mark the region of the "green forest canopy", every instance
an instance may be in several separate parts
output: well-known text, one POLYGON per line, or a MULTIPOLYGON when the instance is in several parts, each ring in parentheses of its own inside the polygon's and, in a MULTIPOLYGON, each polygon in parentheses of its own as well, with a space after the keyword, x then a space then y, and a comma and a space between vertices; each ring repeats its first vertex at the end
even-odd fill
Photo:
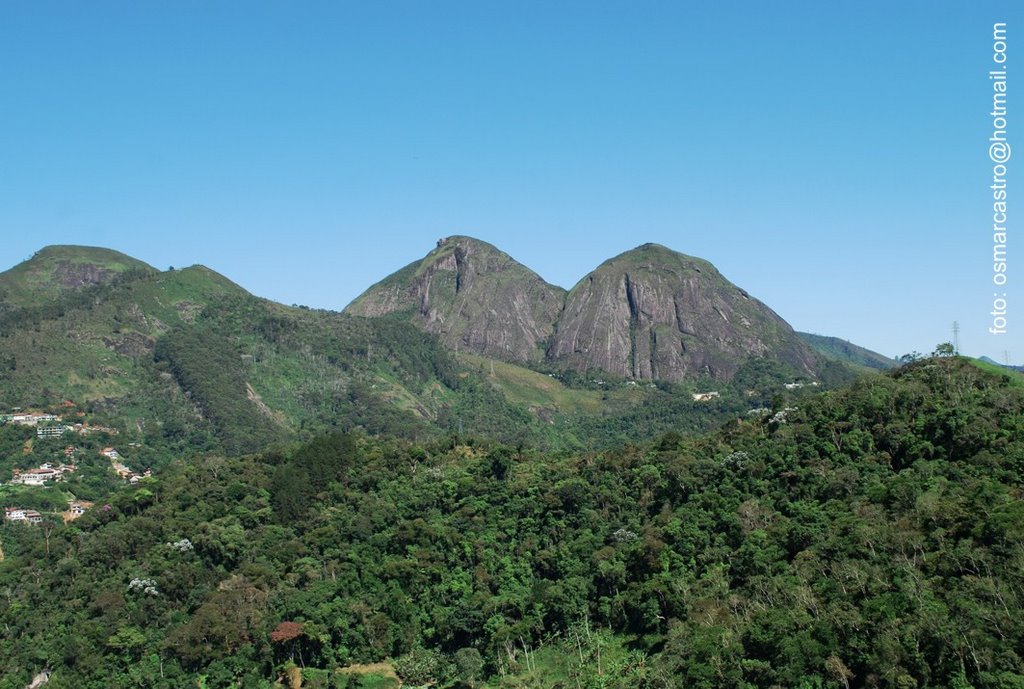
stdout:
POLYGON ((307 687, 386 686, 390 680, 337 672, 355 663, 389 662, 406 682, 459 686, 667 687, 1024 687, 1024 501, 1024 391, 1010 376, 986 373, 960 358, 923 360, 779 410, 733 420, 718 432, 696 437, 667 433, 654 442, 589 453, 558 453, 459 438, 420 442, 348 432, 326 435, 295 449, 173 463, 159 477, 118 493, 68 526, 4 526, 0 608, 0 689, 21 689, 44 667, 53 671, 49 687, 270 687, 299 672, 307 687))

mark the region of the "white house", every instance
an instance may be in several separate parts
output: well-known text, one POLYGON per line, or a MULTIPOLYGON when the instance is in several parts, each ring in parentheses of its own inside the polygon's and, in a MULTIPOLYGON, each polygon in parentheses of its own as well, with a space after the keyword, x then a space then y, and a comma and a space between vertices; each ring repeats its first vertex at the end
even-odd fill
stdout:
POLYGON ((56 481, 59 477, 61 472, 48 466, 44 466, 36 469, 32 469, 21 472, 12 479, 13 482, 19 482, 25 485, 42 486, 47 481, 56 481))
POLYGON ((59 421, 62 418, 54 414, 40 413, 22 413, 8 416, 8 422, 20 425, 36 426, 38 423, 45 422, 59 421))
POLYGON ((5 519, 12 522, 21 521, 36 524, 42 522, 42 517, 37 511, 24 509, 25 508, 10 507, 12 508, 5 508, 5 519))

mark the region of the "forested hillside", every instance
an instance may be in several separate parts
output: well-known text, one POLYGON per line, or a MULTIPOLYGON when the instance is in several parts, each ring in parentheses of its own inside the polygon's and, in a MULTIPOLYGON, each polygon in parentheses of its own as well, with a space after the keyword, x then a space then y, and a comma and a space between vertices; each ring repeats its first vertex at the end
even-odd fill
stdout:
MULTIPOLYGON (((782 362, 751 356, 730 383, 701 377, 683 384, 639 383, 598 370, 575 372, 533 362, 539 371, 479 357, 471 359, 445 347, 440 338, 415 327, 403 312, 374 318, 279 304, 254 296, 212 270, 199 266, 161 272, 116 252, 82 247, 50 247, 0 276, 0 413, 18 408, 60 413, 69 402, 84 419, 118 429, 126 442, 140 443, 157 452, 157 467, 174 455, 203 453, 211 449, 232 454, 261 451, 269 445, 308 440, 320 433, 358 428, 369 435, 385 434, 409 439, 440 438, 457 433, 543 448, 573 450, 613 446, 627 440, 647 440, 671 428, 700 432, 786 392, 785 382, 810 380, 782 362), (716 398, 696 403, 693 393, 716 392, 716 398)), ((820 383, 832 386, 851 379, 854 372, 840 364, 824 363, 819 368, 820 383)), ((0 457, 0 477, 17 463, 11 455, 0 457)), ((44 461, 35 455, 20 460, 44 461)))
POLYGON ((662 435, 657 441, 595 452, 551 452, 454 436, 442 440, 373 438, 360 431, 325 435, 300 447, 172 464, 163 474, 121 491, 67 526, 4 526, 0 570, 0 688, 22 689, 44 667, 53 671, 49 687, 310 687, 395 686, 394 673, 408 684, 507 687, 1024 687, 1024 501, 1024 391, 1017 376, 989 374, 958 358, 924 360, 794 404, 742 415, 708 436, 662 435))

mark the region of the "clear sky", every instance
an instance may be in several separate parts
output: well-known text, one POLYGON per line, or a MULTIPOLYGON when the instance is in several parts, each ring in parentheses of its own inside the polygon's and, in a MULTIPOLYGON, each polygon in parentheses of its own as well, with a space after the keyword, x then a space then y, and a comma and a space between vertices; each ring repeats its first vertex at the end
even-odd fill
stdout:
MULTIPOLYGON (((1013 204, 1024 152, 1009 164, 1008 308, 1008 334, 990 336, 992 302, 991 81, 994 21, 1008 22, 1009 113, 1024 90, 1024 3, 1018 2, 546 2, 287 2, 2 0, 0 9, 0 268, 12 266, 46 244, 72 243, 113 247, 162 268, 203 263, 257 294, 284 302, 339 310, 370 284, 428 252, 440 236, 465 233, 491 242, 553 282, 568 288, 606 258, 650 240, 711 261, 730 279, 769 305, 798 329, 843 337, 888 355, 933 349, 960 322, 962 351, 1024 364, 1024 242, 1015 242, 1024 204, 1013 204)), ((1024 141, 1024 120, 1010 115, 1008 139, 1024 141)))

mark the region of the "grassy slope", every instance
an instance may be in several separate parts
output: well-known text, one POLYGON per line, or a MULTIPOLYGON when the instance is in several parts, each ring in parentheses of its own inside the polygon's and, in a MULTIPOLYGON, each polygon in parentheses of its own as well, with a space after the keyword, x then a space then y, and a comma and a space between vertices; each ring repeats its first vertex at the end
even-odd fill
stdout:
MULTIPOLYGON (((433 338, 393 319, 376 322, 336 313, 289 307, 256 298, 219 274, 200 266, 160 273, 118 258, 124 269, 112 283, 92 285, 73 291, 34 291, 26 287, 62 260, 97 265, 96 261, 121 255, 86 248, 41 251, 30 262, 5 273, 6 282, 32 295, 31 303, 11 304, 0 315, 0 408, 19 406, 49 408, 68 398, 83 406, 92 417, 125 428, 161 428, 166 423, 241 443, 248 433, 257 438, 268 428, 306 434, 341 424, 362 424, 371 432, 424 433, 435 420, 443 430, 446 408, 471 406, 470 397, 453 389, 455 363, 433 338), (172 340, 163 358, 153 356, 167 338, 172 340), (210 361, 218 361, 220 370, 209 370, 210 361)), ((497 419, 503 411, 487 404, 488 423, 496 429, 513 425, 497 419)), ((483 427, 466 420, 466 432, 482 432, 483 427)))
POLYGON ((239 288, 201 268, 151 275, 115 288, 84 308, 73 306, 63 310, 57 318, 44 318, 26 327, 16 327, 4 340, 4 353, 14 359, 16 370, 6 371, 0 391, 0 404, 17 405, 19 401, 43 403, 55 395, 84 401, 123 396, 136 387, 149 365, 144 344, 169 329, 184 324, 212 300, 239 288))
POLYGON ((409 371, 417 363, 401 356, 439 356, 436 342, 431 349, 429 337, 413 331, 410 341, 402 343, 391 323, 373 325, 348 316, 288 307, 256 299, 226 278, 202 266, 160 273, 113 252, 63 247, 41 251, 30 261, 4 274, 6 286, 32 299, 7 304, 0 317, 0 407, 52 407, 69 398, 88 412, 91 419, 123 428, 160 432, 169 425, 187 434, 208 434, 241 447, 246 436, 262 437, 267 430, 313 432, 338 423, 370 423, 373 432, 424 429, 423 419, 435 419, 454 394, 428 373, 418 377, 409 371), (65 262, 92 265, 92 274, 116 279, 74 290, 44 289, 55 266, 65 262), (160 342, 172 337, 171 358, 161 361, 154 357, 160 342), (115 275, 96 272, 114 266, 124 269, 115 275), (210 360, 219 362, 218 371, 205 366, 210 360))
POLYGON ((818 353, 826 357, 859 367, 863 369, 886 370, 898 365, 895 361, 883 355, 838 338, 802 332, 796 334, 818 353))
POLYGON ((970 358, 968 361, 978 368, 988 373, 999 376, 1006 376, 1012 387, 1024 387, 1024 373, 1019 372, 999 365, 977 359, 970 358))
POLYGON ((62 264, 94 266, 101 271, 117 274, 133 269, 148 272, 156 272, 152 266, 119 252, 103 248, 65 245, 54 245, 43 248, 30 259, 0 274, 0 299, 18 307, 36 305, 42 301, 55 298, 66 290, 54 274, 62 264))
POLYGON ((551 376, 512 364, 489 359, 471 354, 460 354, 459 358, 469 369, 478 371, 513 403, 521 404, 535 410, 545 410, 560 414, 582 413, 599 414, 602 409, 601 391, 585 390, 569 388, 551 376))

